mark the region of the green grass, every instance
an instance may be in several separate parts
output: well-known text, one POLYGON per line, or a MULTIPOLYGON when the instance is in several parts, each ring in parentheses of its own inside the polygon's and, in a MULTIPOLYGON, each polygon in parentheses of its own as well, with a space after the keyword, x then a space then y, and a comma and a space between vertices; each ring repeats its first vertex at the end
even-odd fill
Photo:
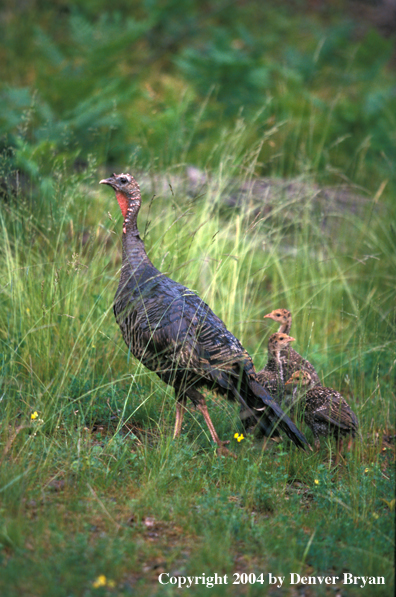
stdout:
MULTIPOLYGON (((237 407, 213 395, 207 399, 219 437, 229 440, 238 460, 218 458, 200 414, 188 413, 180 440, 171 441, 175 412, 173 391, 129 356, 112 313, 112 300, 119 280, 121 217, 113 194, 97 185, 104 172, 99 173, 95 164, 77 176, 54 169, 54 188, 49 202, 35 203, 26 189, 3 206, 1 218, 0 313, 1 362, 0 495, 0 594, 5 595, 59 596, 180 594, 171 584, 160 588, 157 579, 161 571, 173 575, 228 574, 231 582, 235 572, 287 576, 292 572, 307 576, 351 573, 386 578, 386 585, 370 586, 370 595, 392 595, 394 509, 394 427, 395 335, 395 239, 391 222, 394 210, 390 201, 366 193, 368 203, 356 213, 315 199, 314 176, 301 171, 300 180, 307 186, 290 196, 279 191, 269 211, 252 199, 233 209, 224 204, 228 186, 239 171, 247 181, 256 176, 258 151, 240 154, 238 137, 249 133, 241 125, 218 144, 219 168, 209 172, 211 182, 205 191, 191 198, 183 181, 185 167, 180 160, 163 174, 173 187, 168 189, 156 182, 161 172, 151 165, 151 181, 142 175, 143 204, 139 224, 149 254, 156 266, 200 294, 248 349, 259 369, 265 364, 267 339, 275 328, 261 319, 271 309, 284 306, 292 310, 296 349, 314 363, 326 384, 341 391, 359 417, 361 437, 338 466, 334 465, 334 442, 323 442, 320 453, 301 453, 285 440, 279 445, 271 442, 267 449, 250 437, 239 444, 232 437, 242 430, 237 407), (106 576, 106 587, 93 586, 100 574, 106 576)), ((270 594, 267 585, 215 587, 211 594, 270 594)), ((207 587, 193 586, 188 594, 207 595, 207 587)), ((361 595, 361 588, 348 586, 347 595, 361 595)), ((139 173, 144 164, 132 163, 128 169, 139 173)), ((315 586, 315 595, 327 595, 326 588, 315 586)))

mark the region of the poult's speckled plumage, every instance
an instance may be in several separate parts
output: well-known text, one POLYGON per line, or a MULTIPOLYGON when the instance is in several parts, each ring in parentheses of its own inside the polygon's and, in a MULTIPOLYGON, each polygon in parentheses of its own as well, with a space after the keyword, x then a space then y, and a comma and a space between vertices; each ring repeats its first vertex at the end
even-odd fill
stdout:
MULTIPOLYGON (((281 355, 280 354, 283 365, 284 380, 288 379, 295 371, 302 370, 307 371, 311 376, 314 383, 320 383, 320 379, 315 369, 311 363, 303 357, 289 345, 286 349, 282 350, 281 355)), ((280 333, 290 334, 292 319, 291 312, 286 309, 277 309, 264 316, 264 318, 272 319, 280 324, 278 331, 280 333)))
POLYGON ((354 438, 358 429, 358 420, 355 414, 341 394, 334 389, 325 387, 314 383, 309 373, 305 371, 296 371, 285 384, 286 392, 291 394, 289 400, 294 408, 298 404, 302 410, 305 422, 312 431, 315 439, 315 446, 317 450, 320 446, 320 436, 328 436, 333 435, 339 441, 345 436, 350 434, 354 438))
POLYGON ((276 381, 279 388, 278 396, 276 397, 277 401, 281 401, 283 395, 283 391, 285 379, 284 368, 285 364, 281 354, 289 349, 291 342, 295 340, 295 339, 285 333, 278 332, 271 335, 268 342, 268 358, 266 366, 256 374, 259 383, 264 384, 265 382, 276 381))
POLYGON ((202 413, 212 438, 224 454, 224 442, 220 441, 209 415, 204 397, 198 390, 205 386, 232 400, 237 400, 255 416, 255 407, 264 407, 265 411, 260 423, 265 433, 279 435, 280 428, 301 448, 307 443, 303 435, 261 385, 257 382, 255 369, 251 358, 238 339, 233 336, 203 300, 192 291, 167 277, 156 269, 148 257, 137 227, 137 218, 141 203, 140 187, 130 174, 115 175, 100 182, 114 188, 124 219, 122 240, 123 254, 120 280, 114 303, 114 313, 130 352, 164 381, 174 387, 177 404, 174 437, 180 435, 185 405, 188 397, 202 413))
MULTIPOLYGON (((284 396, 284 383, 283 364, 281 358, 281 352, 287 349, 287 348, 294 339, 286 334, 278 332, 270 336, 268 343, 268 361, 266 366, 256 374, 257 381, 268 391, 278 404, 281 404, 284 396)), ((256 421, 251 417, 246 409, 241 409, 240 416, 244 423, 245 429, 256 429, 256 421)))

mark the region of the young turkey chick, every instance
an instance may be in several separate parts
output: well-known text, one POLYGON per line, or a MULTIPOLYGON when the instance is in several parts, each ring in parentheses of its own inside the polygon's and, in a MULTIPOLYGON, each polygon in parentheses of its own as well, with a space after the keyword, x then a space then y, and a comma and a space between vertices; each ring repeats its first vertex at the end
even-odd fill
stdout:
POLYGON ((358 429, 358 421, 356 416, 340 393, 333 389, 325 387, 315 383, 309 372, 300 370, 294 372, 290 378, 285 382, 285 391, 292 394, 291 402, 295 405, 297 402, 302 405, 304 420, 313 432, 314 438, 315 448, 319 450, 320 444, 319 436, 325 436, 334 435, 337 440, 337 451, 336 464, 342 447, 342 437, 349 434, 354 438, 358 429))
POLYGON ((264 318, 268 318, 278 322, 280 325, 278 332, 281 333, 289 334, 290 332, 292 321, 291 312, 286 309, 277 309, 264 316, 264 318))
MULTIPOLYGON (((266 389, 274 400, 279 404, 281 403, 284 395, 284 379, 281 356, 281 351, 286 350, 289 345, 295 339, 285 334, 278 332, 270 336, 268 343, 268 361, 266 366, 256 374, 256 379, 258 383, 266 389)), ((256 426, 257 421, 255 421, 248 410, 241 408, 240 417, 243 422, 245 429, 256 426)))
MULTIPOLYGON (((283 371, 285 379, 288 379, 296 370, 303 370, 309 372, 313 381, 316 383, 320 383, 319 377, 313 365, 290 346, 287 346, 281 353, 281 359, 283 363, 283 371)), ((280 333, 289 334, 291 329, 292 319, 291 312, 286 309, 277 309, 264 316, 264 318, 272 319, 280 324, 278 331, 280 333)))
MULTIPOLYGON (((265 382, 276 381, 283 389, 285 378, 285 374, 284 370, 285 360, 281 354, 290 350, 289 343, 296 340, 285 333, 278 332, 271 335, 268 342, 268 360, 266 365, 262 370, 257 373, 256 377, 259 383, 263 386, 265 382)), ((278 399, 274 396, 271 396, 275 399, 278 399)))

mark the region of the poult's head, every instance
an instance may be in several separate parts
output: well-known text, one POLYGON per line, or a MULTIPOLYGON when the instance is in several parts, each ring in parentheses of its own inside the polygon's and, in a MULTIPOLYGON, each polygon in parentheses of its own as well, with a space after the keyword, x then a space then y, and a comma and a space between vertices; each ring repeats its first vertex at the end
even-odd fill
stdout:
POLYGON ((268 342, 268 351, 271 353, 276 353, 288 347, 289 343, 295 340, 294 338, 284 333, 277 332, 271 335, 268 342))
POLYGON ((296 386, 299 385, 303 387, 310 385, 312 380, 310 373, 306 371, 299 370, 294 372, 290 378, 290 379, 285 382, 285 386, 288 385, 296 386))
POLYGON ((265 315, 264 318, 268 318, 278 322, 281 324, 284 324, 291 323, 291 313, 289 310, 285 309, 276 309, 265 315))

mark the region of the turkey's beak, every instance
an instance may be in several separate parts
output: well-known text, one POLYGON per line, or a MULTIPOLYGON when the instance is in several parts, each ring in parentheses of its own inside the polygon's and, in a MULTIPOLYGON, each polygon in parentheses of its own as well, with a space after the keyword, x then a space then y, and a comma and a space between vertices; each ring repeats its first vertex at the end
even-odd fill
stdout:
POLYGON ((288 385, 294 382, 291 380, 289 380, 285 382, 285 385, 288 385))
POLYGON ((291 337, 289 337, 289 342, 294 341, 295 341, 295 338, 291 337))
POLYGON ((268 314, 264 315, 263 319, 264 318, 271 318, 271 314, 268 314))
POLYGON ((116 182, 114 178, 115 177, 111 177, 107 179, 103 179, 98 183, 101 184, 106 184, 113 187, 116 183, 116 182))

